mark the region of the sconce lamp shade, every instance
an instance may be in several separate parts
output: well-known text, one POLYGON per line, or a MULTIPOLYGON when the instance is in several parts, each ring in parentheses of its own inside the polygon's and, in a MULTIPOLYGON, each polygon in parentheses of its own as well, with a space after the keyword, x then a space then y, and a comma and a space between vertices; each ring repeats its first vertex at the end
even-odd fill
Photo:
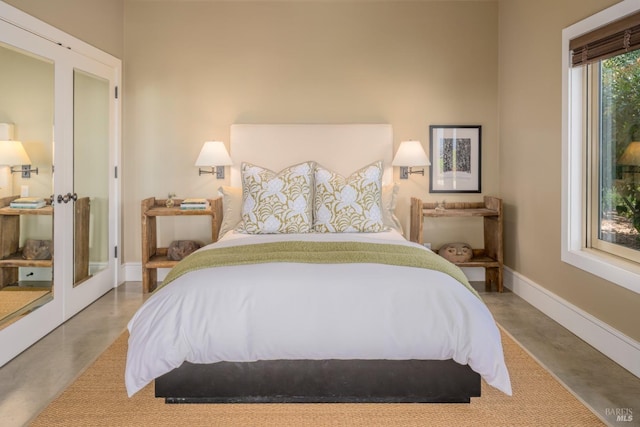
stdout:
POLYGON ((640 166, 640 141, 636 141, 630 143, 627 147, 618 161, 618 164, 622 165, 631 166, 640 166))
POLYGON ((232 165, 232 161, 223 142, 219 141, 209 141, 205 142, 195 163, 195 166, 225 166, 232 165))
POLYGON ((416 167, 414 166, 430 166, 431 164, 420 142, 415 140, 402 141, 392 162, 392 166, 416 167))
POLYGON ((217 179, 224 179, 224 166, 232 165, 233 163, 223 142, 219 141, 206 141, 203 146, 194 166, 199 166, 199 175, 206 174, 215 174, 217 179), (211 167, 212 170, 202 169, 202 167, 211 167))
POLYGON ((21 142, 19 141, 12 141, 0 141, 0 165, 8 166, 23 165, 30 165, 31 162, 21 142))

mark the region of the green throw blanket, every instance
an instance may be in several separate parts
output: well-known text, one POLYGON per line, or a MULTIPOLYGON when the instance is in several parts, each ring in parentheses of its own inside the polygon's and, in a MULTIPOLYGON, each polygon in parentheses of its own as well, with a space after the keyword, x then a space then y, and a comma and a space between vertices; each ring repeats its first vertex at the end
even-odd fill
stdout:
POLYGON ((414 267, 440 271, 449 275, 461 283, 480 299, 478 294, 470 285, 466 277, 460 268, 449 262, 435 253, 415 247, 391 244, 380 244, 357 242, 327 242, 288 241, 235 246, 202 250, 191 254, 178 263, 169 273, 158 289, 190 271, 213 267, 280 262, 328 264, 355 263, 370 263, 414 267))

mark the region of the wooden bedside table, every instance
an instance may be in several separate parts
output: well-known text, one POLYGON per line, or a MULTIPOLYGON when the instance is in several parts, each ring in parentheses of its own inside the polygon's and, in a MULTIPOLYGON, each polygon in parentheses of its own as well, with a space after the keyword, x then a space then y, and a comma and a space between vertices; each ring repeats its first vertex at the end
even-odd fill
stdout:
POLYGON ((157 289, 157 268, 172 268, 178 261, 168 260, 167 255, 168 247, 157 247, 157 227, 156 218, 160 216, 198 216, 207 215, 211 216, 211 239, 214 243, 217 239, 222 219, 222 198, 209 199, 210 205, 207 209, 197 210, 192 209, 186 210, 179 209, 182 199, 174 199, 175 203, 174 207, 166 207, 166 199, 157 199, 153 197, 142 200, 141 205, 141 215, 142 253, 141 259, 143 292, 147 293, 157 289))
POLYGON ((423 218, 462 217, 482 217, 484 226, 484 249, 473 249, 473 258, 465 263, 455 263, 461 267, 480 267, 485 268, 485 283, 487 291, 491 290, 492 283, 496 284, 498 292, 503 292, 503 214, 502 199, 485 195, 483 202, 445 203, 445 210, 436 210, 437 203, 423 203, 420 199, 411 198, 411 220, 410 240, 422 244, 423 240, 423 218))

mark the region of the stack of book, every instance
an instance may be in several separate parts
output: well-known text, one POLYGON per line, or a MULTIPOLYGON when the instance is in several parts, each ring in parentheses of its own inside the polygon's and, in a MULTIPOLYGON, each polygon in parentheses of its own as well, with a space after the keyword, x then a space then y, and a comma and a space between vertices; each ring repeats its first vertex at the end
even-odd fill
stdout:
POLYGON ((33 197, 26 197, 22 198, 18 198, 9 203, 11 208, 22 209, 37 209, 45 206, 46 204, 45 200, 41 198, 33 197))
POLYGON ((187 210, 201 210, 208 209, 210 205, 209 200, 202 198, 188 198, 184 199, 180 205, 180 209, 187 210))

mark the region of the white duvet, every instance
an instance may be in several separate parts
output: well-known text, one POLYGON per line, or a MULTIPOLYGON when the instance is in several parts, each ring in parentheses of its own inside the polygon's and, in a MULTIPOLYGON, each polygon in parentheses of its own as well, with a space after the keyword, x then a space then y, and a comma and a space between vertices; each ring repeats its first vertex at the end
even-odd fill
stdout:
MULTIPOLYGON (((510 379, 504 360, 500 334, 493 318, 484 303, 457 281, 444 273, 419 268, 372 264, 319 264, 273 263, 211 268, 190 272, 155 292, 135 314, 128 324, 130 334, 125 376, 127 392, 130 397, 156 378, 180 366, 183 362, 210 363, 221 361, 249 361, 283 359, 452 359, 461 364, 467 364, 489 384, 511 396, 510 379)), ((203 248, 263 243, 285 239, 290 240, 342 241, 349 240, 420 246, 407 241, 396 231, 380 233, 269 235, 248 235, 231 232, 218 242, 203 248)))

